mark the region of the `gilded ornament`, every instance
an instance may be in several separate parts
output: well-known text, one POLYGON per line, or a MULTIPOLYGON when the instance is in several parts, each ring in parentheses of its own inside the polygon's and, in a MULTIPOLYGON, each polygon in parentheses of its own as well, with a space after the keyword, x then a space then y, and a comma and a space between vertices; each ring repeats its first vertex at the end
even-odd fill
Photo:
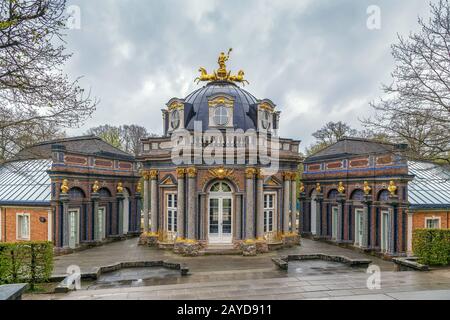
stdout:
POLYGON ((303 183, 300 183, 300 185, 299 189, 300 193, 304 193, 305 191, 305 187, 303 183))
POLYGON ((92 187, 92 192, 94 193, 98 193, 98 191, 100 188, 99 182, 97 181, 95 181, 92 187))
POLYGON ((322 192, 322 188, 319 182, 318 184, 317 182, 316 187, 316 191, 317 193, 321 193, 322 192))
POLYGON ((253 179, 253 178, 255 175, 257 171, 255 168, 246 168, 245 173, 247 179, 253 179))
POLYGON ((227 169, 222 166, 222 167, 217 168, 208 170, 209 173, 212 177, 220 179, 229 178, 233 175, 234 171, 233 169, 227 169))
POLYGON ((388 190, 392 196, 395 196, 396 195, 397 187, 395 184, 395 182, 391 180, 389 183, 388 190))
POLYGON ((186 169, 184 168, 178 168, 177 167, 176 172, 178 178, 183 178, 186 172, 186 169))
POLYGON ((65 178, 62 182, 61 189, 61 193, 63 194, 67 194, 69 190, 69 181, 66 179, 65 178))
POLYGON ((123 187, 123 183, 121 182, 119 182, 117 186, 117 188, 116 188, 118 193, 122 193, 124 188, 123 187))
POLYGON ((241 70, 235 75, 231 75, 231 71, 226 70, 226 63, 229 59, 232 49, 230 48, 227 54, 221 52, 218 58, 219 69, 215 70, 212 74, 208 74, 207 70, 201 66, 199 70, 200 74, 201 75, 194 80, 198 83, 202 81, 227 81, 234 82, 243 83, 244 85, 250 83, 244 79, 245 71, 241 70))
POLYGON ((337 189, 340 194, 344 194, 345 192, 345 188, 343 184, 343 182, 339 182, 338 187, 338 189, 337 189))
POLYGON ((372 188, 370 187, 368 182, 366 181, 365 180, 363 189, 365 194, 368 195, 371 193, 372 188))
POLYGON ((197 173, 197 169, 194 167, 190 167, 186 169, 186 172, 189 178, 193 178, 196 177, 197 173))
POLYGON ((137 193, 141 193, 142 189, 141 183, 138 183, 136 186, 136 191, 137 193))
POLYGON ((156 170, 150 170, 149 172, 148 170, 149 179, 154 180, 156 180, 158 175, 158 171, 156 170))

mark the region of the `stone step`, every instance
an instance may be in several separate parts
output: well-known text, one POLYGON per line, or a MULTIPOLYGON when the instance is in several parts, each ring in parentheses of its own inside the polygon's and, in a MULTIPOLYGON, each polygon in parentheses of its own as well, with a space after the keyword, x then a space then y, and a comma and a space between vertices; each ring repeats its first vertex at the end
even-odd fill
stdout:
POLYGON ((200 252, 201 253, 205 255, 238 255, 242 254, 242 251, 234 248, 232 245, 208 245, 207 247, 200 252))

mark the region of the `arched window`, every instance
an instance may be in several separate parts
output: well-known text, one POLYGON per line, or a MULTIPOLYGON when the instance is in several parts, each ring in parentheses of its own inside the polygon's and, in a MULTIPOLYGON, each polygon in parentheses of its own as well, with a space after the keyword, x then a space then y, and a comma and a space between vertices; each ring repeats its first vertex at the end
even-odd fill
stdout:
POLYGON ((354 190, 351 195, 351 200, 359 201, 363 201, 364 199, 364 192, 362 190, 358 189, 356 190, 354 190))
POLYGON ((99 192, 100 197, 103 198, 111 197, 111 193, 108 188, 102 187, 104 188, 99 189, 98 194, 99 192))
POLYGON ((84 191, 80 188, 78 187, 74 187, 69 190, 69 198, 72 199, 81 199, 85 198, 85 195, 84 191))
POLYGON ((332 189, 328 194, 328 199, 336 199, 339 193, 338 190, 334 189, 332 189))
POLYGON ((378 195, 378 201, 383 201, 385 202, 389 200, 389 191, 387 190, 381 190, 378 195))
POLYGON ((228 111, 226 107, 222 105, 220 105, 216 107, 214 113, 214 122, 219 126, 225 126, 228 122, 229 120, 228 111))
POLYGON ((231 192, 231 188, 227 183, 223 182, 217 182, 211 187, 210 192, 231 192))

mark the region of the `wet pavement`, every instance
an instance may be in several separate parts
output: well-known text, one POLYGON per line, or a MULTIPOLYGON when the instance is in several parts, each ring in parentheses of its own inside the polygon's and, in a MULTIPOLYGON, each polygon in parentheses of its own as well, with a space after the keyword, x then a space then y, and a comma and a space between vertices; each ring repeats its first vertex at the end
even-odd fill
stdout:
POLYGON ((303 239, 301 247, 272 252, 254 257, 230 256, 205 256, 190 258, 178 256, 171 252, 137 246, 137 239, 130 239, 77 253, 55 258, 54 274, 64 274, 67 266, 74 264, 80 266, 82 272, 91 272, 102 266, 125 261, 164 260, 169 262, 184 263, 190 268, 190 276, 181 276, 174 270, 151 268, 126 269, 102 275, 96 282, 87 284, 86 289, 66 294, 44 294, 24 295, 24 299, 162 299, 446 299, 450 299, 450 269, 441 269, 428 272, 395 272, 393 263, 389 262, 348 249, 338 247, 320 242, 303 239), (288 254, 306 254, 308 253, 320 253, 346 256, 350 258, 361 258, 370 259, 382 272, 375 277, 364 269, 349 267, 343 264, 319 260, 301 261, 290 262, 288 272, 280 270, 272 263, 271 258, 288 254), (380 288, 374 287, 374 280, 379 279, 380 288))

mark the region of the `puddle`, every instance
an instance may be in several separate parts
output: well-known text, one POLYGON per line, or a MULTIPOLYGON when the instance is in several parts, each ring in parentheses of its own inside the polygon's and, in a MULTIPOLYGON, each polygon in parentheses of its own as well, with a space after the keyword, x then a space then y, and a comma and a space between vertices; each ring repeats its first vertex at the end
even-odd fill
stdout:
POLYGON ((306 276, 325 275, 329 275, 347 273, 365 273, 365 269, 361 268, 351 267, 347 265, 342 263, 329 261, 319 260, 305 260, 301 261, 290 261, 288 268, 288 275, 297 276, 301 275, 306 276))
POLYGON ((148 286, 157 285, 174 284, 179 283, 182 276, 179 270, 174 270, 161 267, 148 267, 146 268, 127 268, 103 274, 95 281, 87 285, 88 290, 104 289, 109 288, 131 287, 148 286))

